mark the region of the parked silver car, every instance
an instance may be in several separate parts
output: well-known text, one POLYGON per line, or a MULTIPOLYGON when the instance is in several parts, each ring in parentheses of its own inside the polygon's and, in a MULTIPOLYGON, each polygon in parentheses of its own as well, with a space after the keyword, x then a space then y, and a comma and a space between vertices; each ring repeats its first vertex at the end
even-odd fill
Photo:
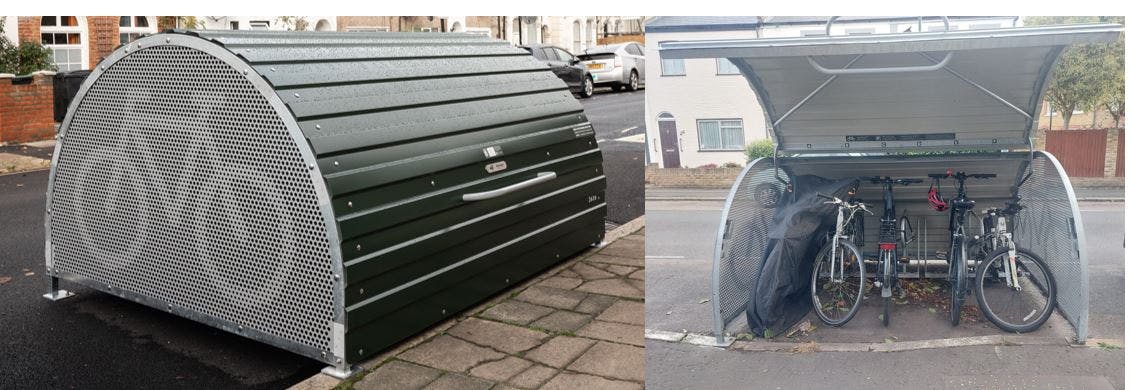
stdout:
POLYGON ((596 86, 611 86, 615 92, 625 88, 633 92, 645 84, 645 59, 642 45, 633 42, 598 46, 586 50, 578 57, 591 74, 596 86))

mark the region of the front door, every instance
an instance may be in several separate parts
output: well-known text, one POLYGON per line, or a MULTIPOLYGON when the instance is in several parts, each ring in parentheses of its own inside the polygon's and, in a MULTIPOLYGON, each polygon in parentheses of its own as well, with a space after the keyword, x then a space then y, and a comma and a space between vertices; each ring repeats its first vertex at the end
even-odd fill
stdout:
POLYGON ((663 163, 663 168, 677 168, 681 167, 680 161, 677 130, 675 120, 664 120, 659 122, 660 140, 660 144, 663 163))

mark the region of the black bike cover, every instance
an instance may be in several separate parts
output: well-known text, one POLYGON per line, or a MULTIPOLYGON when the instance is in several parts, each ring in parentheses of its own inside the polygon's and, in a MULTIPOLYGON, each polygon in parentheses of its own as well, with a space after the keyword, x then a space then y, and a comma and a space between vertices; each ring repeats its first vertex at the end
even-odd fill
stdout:
POLYGON ((836 222, 837 206, 824 203, 828 200, 818 197, 818 193, 846 199, 849 189, 858 187, 858 178, 831 180, 816 176, 805 175, 796 177, 793 182, 793 192, 783 193, 768 233, 768 243, 761 267, 752 284, 746 312, 749 326, 754 335, 768 338, 780 334, 802 319, 811 310, 810 281, 815 257, 827 240, 827 234, 836 222))

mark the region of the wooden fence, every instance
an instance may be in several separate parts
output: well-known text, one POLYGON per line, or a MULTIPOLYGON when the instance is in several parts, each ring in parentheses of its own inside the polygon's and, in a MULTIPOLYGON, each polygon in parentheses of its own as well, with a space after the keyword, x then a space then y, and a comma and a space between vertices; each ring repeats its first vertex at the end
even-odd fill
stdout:
MULTIPOLYGON (((1108 144, 1107 140, 1108 130, 1086 130, 1046 131, 1046 149, 1051 153, 1056 156, 1070 177, 1104 177, 1105 160, 1108 144)), ((1120 145, 1122 142, 1122 129, 1120 135, 1120 145)), ((1123 159, 1119 157, 1120 167, 1123 159)), ((1118 169, 1119 174, 1122 174, 1122 169, 1118 169)), ((1122 156, 1122 148, 1120 148, 1120 156, 1122 156)))

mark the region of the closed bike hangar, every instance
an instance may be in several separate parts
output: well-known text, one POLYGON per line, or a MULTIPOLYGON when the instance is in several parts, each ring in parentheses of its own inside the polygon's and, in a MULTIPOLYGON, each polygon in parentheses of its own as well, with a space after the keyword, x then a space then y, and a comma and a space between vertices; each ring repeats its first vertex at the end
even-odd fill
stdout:
POLYGON ((70 296, 59 284, 61 279, 134 301, 324 362, 332 376, 349 376, 352 365, 603 240, 605 180, 593 129, 565 84, 528 53, 506 42, 475 34, 177 31, 144 37, 118 48, 92 71, 69 108, 58 137, 47 194, 46 239, 47 299, 70 296))
MULTIPOLYGON (((874 35, 659 42, 660 54, 663 59, 727 58, 736 65, 759 99, 775 140, 776 156, 755 160, 739 175, 725 202, 715 244, 711 279, 714 334, 721 345, 729 325, 744 312, 762 263, 777 199, 794 176, 811 174, 833 179, 862 176, 922 177, 923 184, 894 188, 895 209, 920 222, 919 240, 908 248, 912 265, 923 262, 948 246, 948 215, 926 207, 927 175, 947 170, 998 174, 995 180, 968 180, 968 195, 978 202, 978 208, 999 207, 1017 191, 1026 207, 1016 218, 1015 242, 1044 258, 1054 274, 1058 290, 1057 307, 1082 343, 1088 335, 1088 277, 1082 221, 1073 188, 1057 159, 1048 152, 1033 150, 1032 138, 1049 74, 1066 45, 1113 41, 1123 29, 1118 25, 1069 25, 1059 26, 874 35), (1015 186, 1029 171, 1033 174, 1019 189, 1015 186), (966 153, 941 155, 945 151, 966 153)), ((882 204, 882 193, 877 186, 862 185, 858 197, 871 204, 882 204)), ((877 234, 874 222, 866 230, 864 257, 874 257, 877 234)))

